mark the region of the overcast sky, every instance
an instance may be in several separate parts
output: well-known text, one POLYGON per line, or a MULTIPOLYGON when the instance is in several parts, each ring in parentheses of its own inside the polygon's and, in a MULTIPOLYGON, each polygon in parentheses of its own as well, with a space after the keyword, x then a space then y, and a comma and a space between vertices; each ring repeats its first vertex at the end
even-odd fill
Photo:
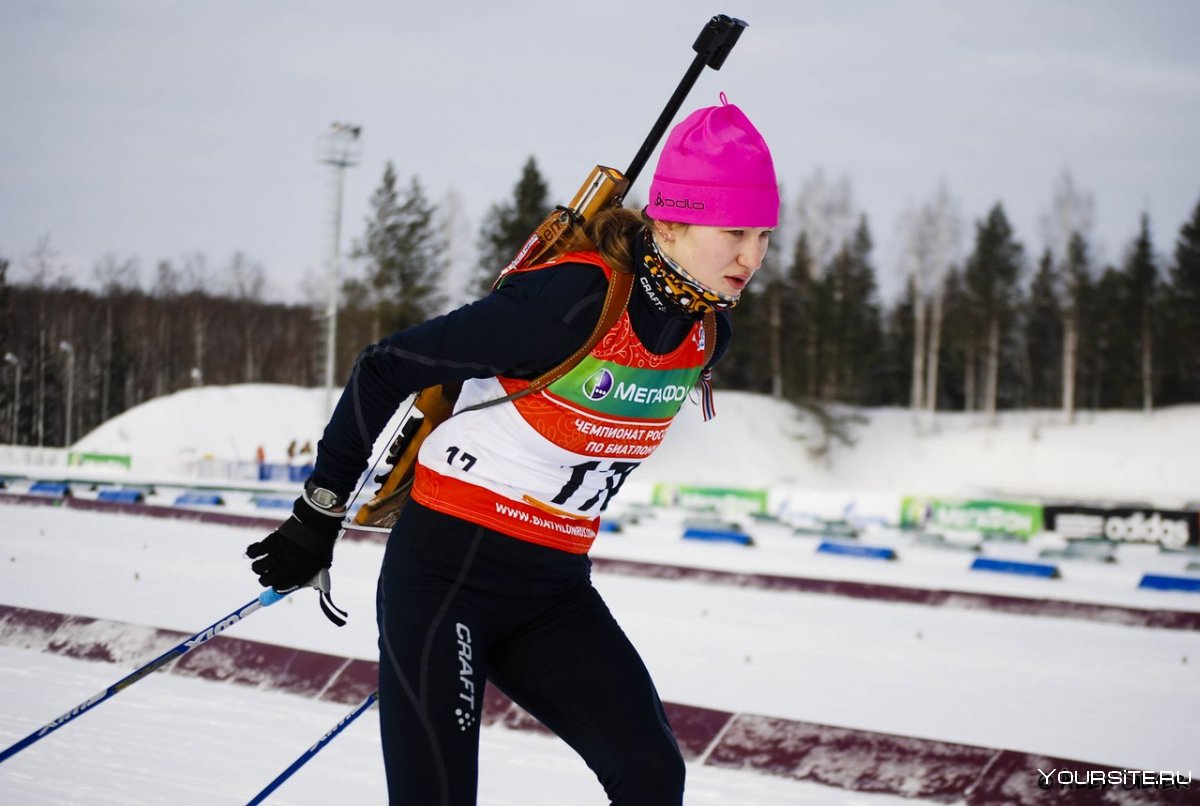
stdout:
MULTIPOLYGON (((703 74, 684 110, 715 103, 721 89, 754 120, 771 145, 785 195, 793 196, 815 171, 849 179, 856 205, 870 220, 884 290, 897 288, 898 222, 905 208, 928 200, 943 180, 968 226, 1000 200, 1031 257, 1044 246, 1039 221, 1064 170, 1096 201, 1094 241, 1103 260, 1118 261, 1145 211, 1150 214, 1156 245, 1166 255, 1200 195, 1200 6, 1193 0, 1049 0, 958 1, 614 0, 598 3, 366 0, 313 1, 5 0, 0 7, 0 254, 19 267, 43 237, 81 280, 101 256, 137 257, 145 279, 156 261, 200 251, 217 271, 239 250, 265 266, 275 296, 301 300, 300 286, 328 266, 333 202, 331 171, 317 162, 317 141, 334 120, 363 125, 362 164, 346 172, 343 250, 362 232, 368 198, 390 159, 403 179, 416 173, 434 201, 459 194, 472 242, 488 206, 507 197, 527 156, 536 155, 556 201, 566 201, 596 162, 624 169, 691 60, 693 38, 713 12, 743 18, 750 25, 722 70, 703 74)), ((649 170, 633 193, 644 198, 649 170)))

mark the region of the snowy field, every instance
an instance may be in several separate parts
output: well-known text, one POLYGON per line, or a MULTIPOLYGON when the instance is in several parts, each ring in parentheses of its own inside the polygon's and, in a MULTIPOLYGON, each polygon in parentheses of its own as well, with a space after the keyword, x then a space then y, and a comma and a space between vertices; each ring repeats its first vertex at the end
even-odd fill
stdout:
MULTIPOLYGON (((62 804, 176 804, 186 806, 245 803, 350 711, 345 706, 302 700, 289 695, 154 674, 131 690, 9 761, 0 770, 0 802, 17 806, 48 806, 62 804)), ((599 806, 607 801, 590 771, 565 744, 552 737, 495 727, 482 730, 480 806, 599 806)), ((387 799, 375 709, 366 712, 269 798, 269 804, 383 804, 387 799)), ((0 648, 0 699, 5 705, 5 726, 0 732, 2 744, 16 738, 14 722, 29 726, 63 706, 63 693, 96 693, 116 678, 113 666, 0 648)), ((832 803, 890 806, 914 801, 894 796, 836 791, 831 801, 830 788, 776 777, 693 765, 689 770, 687 803, 704 805, 811 806, 832 803)))
MULTIPOLYGON (((1200 633, 1080 620, 600 573, 595 583, 644 657, 665 700, 681 704, 1086 761, 1100 769, 1200 770, 1200 633)), ((916 423, 907 411, 873 411, 855 428, 856 446, 837 446, 817 461, 806 450, 820 439, 811 420, 776 402, 749 394, 717 394, 718 420, 704 425, 690 408, 618 503, 647 501, 654 482, 770 487, 774 498, 799 491, 834 516, 850 499, 866 510, 894 511, 902 494, 1023 496, 1183 506, 1200 498, 1200 473, 1190 446, 1200 443, 1200 406, 1143 414, 1086 415, 1071 428, 1051 413, 1004 415, 994 428, 967 414, 916 423)), ((0 766, 0 803, 233 803, 247 800, 348 712, 349 708, 272 691, 155 674, 0 766)), ((0 604, 193 632, 249 600, 259 590, 242 552, 263 530, 50 507, 0 504, 0 604)), ((858 542, 895 549, 900 559, 889 562, 820 554, 817 538, 801 536, 776 523, 741 520, 756 545, 684 541, 684 514, 665 510, 598 540, 593 556, 699 568, 1101 604, 1151 611, 1200 611, 1200 594, 1139 589, 1142 573, 1186 575, 1197 554, 1160 552, 1154 545, 1122 545, 1113 564, 1062 558, 1059 580, 967 571, 974 553, 919 544, 913 536, 876 524, 858 542)), ((131 454, 131 471, 74 468, 90 477, 155 483, 166 504, 189 461, 246 462, 260 443, 277 462, 290 441, 316 440, 323 392, 256 386, 190 390, 127 412, 81 440, 76 450, 131 454)), ((313 595, 297 594, 235 626, 235 637, 355 658, 376 659, 373 593, 383 548, 377 542, 342 542, 333 569, 335 599, 352 617, 340 631, 324 621, 313 595)), ((493 726, 482 731, 481 804, 588 804, 605 802, 591 774, 560 741, 493 726)), ((127 673, 129 668, 0 646, 0 747, 8 745, 127 673)), ((382 802, 385 792, 374 711, 366 713, 270 800, 277 803, 382 802)), ((912 803, 897 797, 851 792, 764 774, 689 765, 688 804, 912 803)), ((1056 540, 1041 536, 1027 543, 983 542, 981 555, 1031 561, 1056 540)), ((245 491, 227 493, 225 508, 268 518, 245 491)), ((65 468, 9 466, 0 473, 57 478, 65 468)))
MULTIPOLYGON (((859 600, 838 597, 597 574, 595 582, 646 659, 664 698, 673 702, 1085 760, 1106 768, 1199 769, 1200 725, 1186 716, 1200 712, 1200 636, 1188 632, 859 600)), ((212 802, 258 790, 349 709, 228 685, 154 676, 33 746, 0 768, 0 802, 117 802, 151 776, 173 802, 212 802)), ((3 509, 2 603, 194 632, 249 599, 257 588, 240 554, 257 530, 11 505, 3 509)), ((364 659, 376 657, 372 597, 383 546, 365 541, 340 545, 334 569, 336 599, 353 617, 340 631, 323 620, 313 596, 294 596, 235 625, 235 636, 364 659)), ((484 730, 482 803, 603 803, 589 772, 552 740, 488 728, 484 730), (555 770, 545 780, 524 765, 555 770)), ((8 745, 124 674, 117 668, 8 649, 0 655, 0 697, 6 717, 0 729, 0 744, 8 745)), ((363 718, 300 773, 291 795, 281 790, 279 802, 316 803, 322 786, 361 786, 365 801, 378 800, 382 778, 372 718, 363 718)), ((821 788, 806 801, 811 786, 755 773, 694 768, 688 803, 867 803, 860 794, 821 788)), ((699 544, 680 548, 690 559, 730 565, 756 548, 699 544)), ((810 573, 799 551, 775 557, 774 573, 810 573)), ((1189 594, 1158 593, 1160 607, 1190 604, 1189 594)), ((656 537, 646 525, 646 542, 678 541, 678 532, 665 527, 656 537)), ((612 554, 633 535, 601 536, 612 554)), ((1092 600, 1105 602, 1107 585, 1095 583, 1092 600)), ((862 560, 831 558, 857 567, 862 560)))

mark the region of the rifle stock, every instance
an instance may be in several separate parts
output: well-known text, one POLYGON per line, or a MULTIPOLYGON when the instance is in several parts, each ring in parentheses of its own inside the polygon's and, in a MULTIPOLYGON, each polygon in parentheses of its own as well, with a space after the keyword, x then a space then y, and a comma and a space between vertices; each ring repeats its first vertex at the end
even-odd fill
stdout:
POLYGON ((442 385, 422 389, 413 405, 422 416, 410 416, 391 446, 387 458, 392 467, 374 480, 382 485, 374 496, 357 511, 354 517, 354 525, 381 530, 390 530, 410 495, 415 473, 417 453, 425 438, 452 413, 454 400, 448 399, 442 385))

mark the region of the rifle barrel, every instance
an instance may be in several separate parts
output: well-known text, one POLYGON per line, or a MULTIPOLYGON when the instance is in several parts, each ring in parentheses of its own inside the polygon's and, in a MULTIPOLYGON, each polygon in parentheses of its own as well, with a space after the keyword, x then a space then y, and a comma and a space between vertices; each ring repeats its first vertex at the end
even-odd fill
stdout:
POLYGON ((634 183, 705 67, 709 66, 718 71, 747 24, 743 21, 723 15, 717 15, 708 21, 693 46, 697 54, 624 174, 630 185, 634 183))

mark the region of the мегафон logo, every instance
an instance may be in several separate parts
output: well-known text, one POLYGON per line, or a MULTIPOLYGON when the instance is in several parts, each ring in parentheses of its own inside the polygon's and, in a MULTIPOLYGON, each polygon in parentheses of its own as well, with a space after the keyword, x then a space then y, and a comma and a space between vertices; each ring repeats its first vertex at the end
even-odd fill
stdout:
POLYGON ((614 378, 611 372, 605 368, 601 368, 586 379, 582 386, 582 390, 589 400, 598 401, 604 399, 612 390, 614 383, 614 378))

